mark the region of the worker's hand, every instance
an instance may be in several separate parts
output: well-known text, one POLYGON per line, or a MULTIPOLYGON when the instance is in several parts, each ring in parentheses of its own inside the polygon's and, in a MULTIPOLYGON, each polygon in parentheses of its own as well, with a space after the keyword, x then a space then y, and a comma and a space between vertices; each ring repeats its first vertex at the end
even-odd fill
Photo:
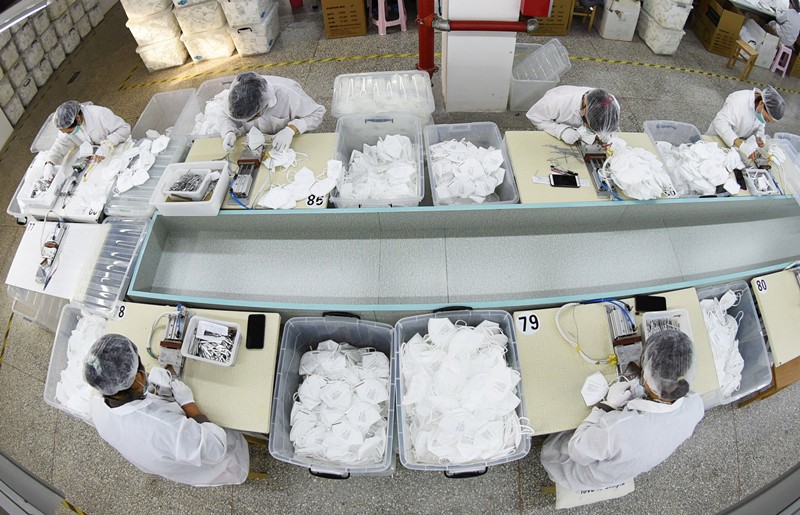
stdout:
POLYGON ((187 385, 181 381, 176 379, 173 379, 170 384, 171 389, 174 397, 177 403, 181 406, 195 402, 193 396, 191 389, 187 385))
POLYGON ((632 395, 631 388, 634 384, 633 382, 623 381, 618 381, 609 387, 609 390, 606 397, 605 404, 615 409, 621 409, 630 400, 632 395))
POLYGON ((759 148, 763 148, 765 145, 765 143, 763 139, 757 137, 756 140, 757 144, 759 148))
POLYGON ((56 171, 54 166, 52 162, 47 162, 44 167, 43 178, 45 181, 50 182, 55 178, 56 171))
POLYGON ((293 138, 295 131, 291 127, 287 126, 276 134, 273 138, 272 143, 273 147, 276 151, 281 152, 289 148, 293 138))
POLYGON ((236 134, 233 132, 228 132, 223 139, 223 149, 226 153, 230 153, 233 149, 236 141, 236 134))
POLYGON ((739 147, 744 143, 744 140, 740 138, 736 138, 734 141, 734 146, 738 148, 739 147))
POLYGON ((561 140, 568 144, 572 145, 576 143, 580 138, 580 133, 576 129, 570 128, 566 128, 561 134, 561 140))
POLYGON ((98 163, 102 162, 105 158, 105 156, 99 154, 95 154, 91 159, 91 162, 98 163))

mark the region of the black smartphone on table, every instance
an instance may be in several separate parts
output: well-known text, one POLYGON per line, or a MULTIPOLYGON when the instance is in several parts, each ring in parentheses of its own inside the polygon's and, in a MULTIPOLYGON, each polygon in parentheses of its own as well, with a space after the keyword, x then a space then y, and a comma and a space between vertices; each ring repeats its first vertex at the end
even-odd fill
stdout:
POLYGON ((262 349, 264 345, 264 340, 266 320, 266 314, 250 314, 248 317, 246 344, 246 349, 262 349))

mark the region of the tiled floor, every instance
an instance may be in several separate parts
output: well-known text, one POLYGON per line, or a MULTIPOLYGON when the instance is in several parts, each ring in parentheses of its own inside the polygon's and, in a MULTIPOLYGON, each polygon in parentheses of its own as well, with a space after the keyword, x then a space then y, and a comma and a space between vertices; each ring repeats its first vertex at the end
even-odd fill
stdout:
MULTIPOLYGON (((399 465, 394 476, 333 481, 313 478, 305 470, 273 460, 265 447, 250 447, 253 470, 269 473, 269 478, 234 487, 196 490, 142 474, 104 443, 92 428, 48 406, 42 399, 53 335, 18 318, 13 323, 0 376, 0 448, 64 493, 69 500, 89 513, 161 512, 166 513, 380 513, 553 512, 554 498, 538 491, 548 480, 538 460, 541 438, 535 438, 531 453, 521 461, 495 467, 482 478, 459 481, 446 479, 440 474, 409 471, 399 465)), ((373 27, 365 38, 325 39, 321 15, 310 10, 281 18, 282 33, 268 55, 207 62, 149 74, 137 58, 121 6, 117 5, 40 92, 0 157, 0 203, 6 206, 31 158, 28 148, 47 115, 62 101, 74 98, 108 106, 133 124, 153 93, 199 85, 207 79, 235 73, 234 69, 251 66, 260 73, 285 75, 301 82, 310 95, 330 107, 334 77, 343 73, 415 68, 417 58, 397 55, 417 52, 414 23, 405 34, 391 28, 389 35, 380 38, 373 27), (324 58, 388 54, 392 56, 330 62, 314 62, 324 58)), ((723 407, 709 411, 694 435, 668 461, 636 480, 637 490, 626 498, 596 505, 575 513, 709 513, 722 509, 765 484, 795 464, 800 453, 800 384, 743 409, 723 407)), ((656 56, 637 37, 632 43, 602 40, 597 33, 585 34, 578 23, 569 36, 559 38, 573 57, 612 60, 573 60, 561 83, 602 86, 618 96, 623 109, 622 130, 640 132, 644 120, 665 119, 689 122, 704 130, 728 93, 754 84, 697 73, 613 62, 624 61, 665 65, 735 77, 741 69, 727 70, 724 57, 706 52, 691 30, 687 32, 675 56, 656 56)), ((783 121, 769 125, 768 132, 800 132, 800 80, 779 77, 757 67, 750 77, 753 82, 768 82, 783 88, 789 109, 783 121)), ((442 108, 441 75, 434 76, 437 123, 494 121, 504 130, 530 128, 522 113, 445 113, 442 108)), ((13 250, 22 233, 12 217, 0 217, 0 246, 13 250)), ((12 301, 0 294, 0 321, 8 320, 12 301)), ((6 275, 14 251, 8 250, 0 259, 0 273, 6 275)), ((328 113, 319 131, 333 131, 336 120, 328 113)), ((549 38, 520 36, 520 42, 544 42, 549 38)))

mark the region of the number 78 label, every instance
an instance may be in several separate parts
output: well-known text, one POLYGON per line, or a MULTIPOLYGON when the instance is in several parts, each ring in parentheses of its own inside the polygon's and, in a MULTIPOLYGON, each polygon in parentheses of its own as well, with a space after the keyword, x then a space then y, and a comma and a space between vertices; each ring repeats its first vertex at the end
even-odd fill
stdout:
POLYGON ((515 318, 516 328, 518 333, 527 334, 527 335, 534 334, 540 329, 540 320, 535 311, 525 311, 516 313, 515 318))

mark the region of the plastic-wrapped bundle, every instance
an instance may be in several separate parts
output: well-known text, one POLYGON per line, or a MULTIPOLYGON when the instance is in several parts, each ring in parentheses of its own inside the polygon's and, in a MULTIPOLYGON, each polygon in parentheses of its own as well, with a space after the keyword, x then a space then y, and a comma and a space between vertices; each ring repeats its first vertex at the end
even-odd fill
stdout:
POLYGON ((32 77, 29 75, 17 89, 17 93, 23 106, 28 106, 31 102, 33 98, 37 93, 38 89, 32 77))
POLYGON ((83 5, 80 1, 77 1, 71 5, 68 9, 71 17, 73 21, 79 20, 85 15, 85 11, 83 5))
POLYGON ((739 189, 731 175, 732 170, 738 168, 745 168, 736 152, 721 148, 715 142, 699 141, 692 144, 685 144, 675 147, 666 142, 658 141, 656 144, 664 160, 664 165, 673 181, 677 193, 682 196, 694 194, 701 195, 711 195, 715 194, 717 186, 723 185, 731 194, 736 193, 739 189))
POLYGON ((62 16, 66 12, 68 8, 66 0, 53 0, 48 5, 46 9, 47 14, 51 22, 53 22, 62 16))
POLYGON ((268 0, 219 0, 229 25, 232 27, 246 26, 258 23, 266 17, 267 12, 274 3, 268 0))
POLYGON ((41 11, 33 16, 31 22, 35 31, 36 35, 41 35, 50 27, 51 23, 46 11, 41 11))
POLYGON ((667 29, 658 24, 647 11, 641 11, 637 24, 636 32, 654 53, 664 55, 671 55, 676 52, 682 38, 685 33, 681 30, 667 29))
POLYGON ((65 52, 61 43, 59 42, 48 52, 47 57, 51 64, 54 70, 58 69, 58 68, 64 61, 66 57, 65 52))
POLYGON ((184 34, 195 34, 212 30, 222 27, 226 24, 226 20, 222 10, 218 2, 214 0, 208 0, 208 1, 175 9, 175 15, 180 26, 184 34))
POLYGON ((49 79, 52 76, 53 70, 52 66, 47 58, 43 58, 40 62, 31 72, 31 76, 32 76, 37 87, 41 88, 49 79))
POLYGON ((150 72, 176 66, 183 64, 188 56, 186 49, 178 36, 174 38, 149 45, 137 47, 136 51, 150 72))
POLYGON ((64 36, 61 40, 65 53, 68 54, 72 53, 79 45, 81 40, 80 35, 76 28, 72 28, 65 37, 64 36))
POLYGON ((18 49, 23 49, 26 51, 36 38, 36 33, 32 23, 26 23, 21 26, 21 28, 11 36, 18 49))
POLYGON ((269 10, 269 15, 256 24, 248 26, 233 26, 229 30, 237 50, 240 55, 252 55, 266 53, 270 51, 278 36, 279 32, 279 21, 277 13, 277 6, 273 5, 269 10))
POLYGON ((363 151, 353 150, 347 169, 338 187, 340 199, 381 200, 409 197, 417 194, 418 167, 415 158, 416 154, 410 139, 403 135, 388 135, 379 139, 375 146, 364 144, 363 151))
POLYGON ((104 15, 98 6, 96 6, 87 12, 92 27, 96 27, 102 20, 104 15))
POLYGON ((171 5, 171 0, 121 0, 122 5, 129 19, 143 18, 162 11, 171 5))
POLYGON ((448 318, 433 318, 428 321, 428 335, 416 334, 401 347, 400 387, 403 391, 402 404, 405 408, 403 425, 410 431, 411 451, 417 463, 440 465, 445 464, 468 464, 487 461, 512 454, 518 446, 518 440, 525 429, 515 410, 522 400, 517 396, 520 374, 508 366, 505 357, 508 339, 496 322, 484 321, 473 328, 462 323, 453 324, 448 318))
POLYGON ((19 54, 17 49, 13 42, 8 42, 0 51, 0 66, 5 72, 9 72, 19 59, 19 54))
POLYGON ((58 38, 54 28, 52 25, 40 36, 39 40, 44 52, 49 52, 58 42, 58 38))
POLYGON ((75 24, 79 34, 82 39, 87 37, 91 31, 91 23, 87 14, 80 19, 75 24))
POLYGON ((82 311, 81 318, 72 332, 68 341, 67 354, 67 366, 61 373, 59 382, 56 387, 56 399, 64 406, 72 411, 90 419, 90 400, 99 393, 84 380, 84 359, 91 347, 105 332, 106 320, 98 316, 82 311))
POLYGON ((14 88, 10 82, 9 77, 4 77, 0 82, 0 106, 6 106, 11 100, 14 95, 14 88))
POLYGON ((11 99, 2 109, 6 117, 12 125, 16 124, 24 113, 24 108, 18 96, 19 95, 14 94, 11 99))
POLYGON ((692 1, 664 0, 643 0, 643 10, 649 14, 658 24, 667 29, 680 30, 684 27, 687 19, 692 9, 692 1))
POLYGON ((383 462, 389 430, 388 423, 390 392, 390 364, 387 355, 373 349, 355 347, 347 343, 340 344, 331 340, 320 342, 316 349, 305 353, 300 359, 299 372, 304 379, 298 388, 290 419, 291 428, 290 435, 297 456, 309 457, 334 463, 349 465, 379 463, 383 462))
POLYGON ((437 194, 439 204, 464 203, 483 203, 504 180, 505 170, 502 166, 504 161, 501 149, 478 147, 468 141, 449 140, 429 146, 432 166, 431 174, 433 178, 432 185, 437 194))
POLYGON ((625 141, 618 138, 613 138, 611 146, 612 153, 607 159, 601 172, 607 183, 609 178, 617 186, 629 197, 641 200, 678 196, 669 175, 665 171, 663 165, 656 155, 641 148, 635 147, 629 147, 625 141))
POLYGON ((7 77, 8 76, 12 85, 15 89, 19 88, 26 79, 28 73, 26 68, 22 60, 20 58, 11 68, 7 73, 7 77))
POLYGON ((70 30, 73 26, 73 21, 69 13, 66 11, 52 23, 59 38, 67 36, 70 30))
POLYGON ((183 41, 193 61, 197 62, 204 60, 227 57, 233 54, 235 47, 229 33, 227 28, 222 28, 195 34, 185 34, 181 36, 181 41, 183 41))
POLYGON ((130 31, 137 43, 141 46, 146 46, 180 36, 180 28, 171 8, 169 8, 147 17, 126 22, 126 26, 130 31))
POLYGON ((44 57, 44 51, 42 45, 37 41, 33 41, 31 45, 21 54, 22 60, 27 70, 32 70, 44 57))

